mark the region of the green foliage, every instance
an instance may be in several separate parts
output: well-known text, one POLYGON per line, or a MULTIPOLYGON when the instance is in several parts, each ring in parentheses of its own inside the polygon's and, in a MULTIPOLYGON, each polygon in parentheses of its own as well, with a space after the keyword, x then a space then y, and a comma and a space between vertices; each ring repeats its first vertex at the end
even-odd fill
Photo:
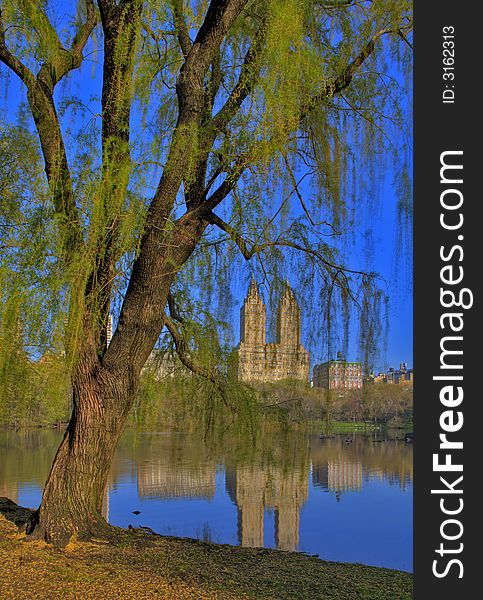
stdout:
POLYGON ((223 396, 212 383, 191 373, 175 359, 169 359, 160 369, 160 363, 155 360, 144 368, 141 389, 132 416, 132 423, 138 427, 168 429, 203 432, 207 435, 217 435, 228 427, 234 431, 253 432, 259 424, 260 408, 255 393, 241 384, 231 381, 223 396))
POLYGON ((45 363, 38 362, 47 347, 60 349, 59 329, 63 319, 62 282, 55 257, 56 228, 39 160, 38 142, 23 124, 24 116, 21 112, 18 126, 5 126, 0 129, 0 224, 1 231, 0 251, 0 382, 0 423, 11 425, 38 423, 50 423, 67 418, 69 408, 68 381, 64 360, 53 358, 45 363))
POLYGON ((413 408, 413 385, 381 384, 366 385, 361 389, 342 392, 335 390, 319 390, 322 409, 325 414, 325 421, 330 424, 334 421, 367 421, 375 423, 404 423, 412 420, 413 408))
POLYGON ((228 391, 230 404, 226 405, 210 383, 189 373, 180 363, 175 360, 168 363, 171 368, 162 367, 154 361, 144 370, 141 392, 130 422, 138 427, 152 429, 204 432, 205 436, 218 437, 228 428, 233 432, 239 432, 250 438, 256 438, 264 427, 282 431, 292 431, 298 428, 311 428, 313 424, 322 422, 332 429, 337 422, 353 423, 372 422, 398 426, 411 420, 413 409, 413 385, 399 385, 383 384, 365 385, 362 389, 341 391, 312 388, 295 381, 288 380, 271 384, 259 384, 254 390, 233 382, 228 391))
POLYGON ((67 421, 71 410, 69 383, 65 362, 62 358, 47 354, 43 361, 32 362, 28 357, 19 352, 11 356, 10 361, 4 361, 0 375, 2 382, 0 393, 0 425, 13 426, 17 427, 28 425, 49 425, 55 423, 67 421))
POLYGON ((0 329, 2 333, 2 355, 8 360, 17 350, 32 349, 48 342, 55 344, 56 328, 62 312, 62 279, 55 256, 56 244, 56 225, 40 166, 38 144, 35 137, 20 123, 18 127, 11 126, 0 128, 0 230, 0 329))
MULTIPOLYGON (((313 0, 256 0, 249 3, 227 33, 204 76, 201 117, 186 123, 178 123, 179 100, 176 89, 184 59, 174 9, 179 7, 191 42, 205 19, 208 2, 143 2, 140 19, 134 9, 121 15, 114 44, 108 101, 99 103, 106 91, 99 49, 101 25, 93 26, 78 67, 67 72, 54 97, 68 167, 57 157, 47 186, 34 124, 28 111, 21 111, 17 126, 4 126, 0 131, 0 205, 1 368, 6 374, 36 361, 45 350, 67 351, 66 368, 74 365, 88 315, 100 357, 106 349, 101 340, 110 306, 119 314, 132 271, 133 260, 140 255, 142 237, 152 224, 149 209, 161 178, 180 171, 179 184, 161 199, 170 208, 158 231, 170 254, 169 240, 186 208, 185 201, 200 188, 198 201, 210 195, 222 181, 238 183, 216 210, 253 252, 248 268, 236 237, 210 224, 187 262, 177 275, 170 290, 185 318, 180 328, 203 365, 220 367, 235 339, 230 329, 231 311, 250 270, 265 286, 271 304, 288 274, 311 324, 309 349, 322 353, 320 338, 345 348, 353 321, 360 321, 360 353, 369 368, 384 334, 381 322, 386 300, 374 272, 349 267, 355 225, 380 203, 381 182, 388 166, 398 165, 397 188, 402 233, 407 232, 411 217, 408 109, 405 97, 411 55, 400 33, 409 30, 411 3, 388 0, 329 4, 313 0), (60 214, 53 193, 62 184, 65 198, 71 190, 82 243, 81 249, 72 248, 67 261, 63 247, 74 226, 72 215, 60 214), (374 48, 336 94, 334 87, 373 39, 374 48), (235 106, 224 125, 215 131, 214 118, 231 101, 235 106)), ((87 2, 9 0, 1 3, 6 46, 36 75, 43 69, 55 75, 89 13, 87 2)), ((191 416, 192 380, 187 379, 177 392, 167 388, 162 395, 174 397, 191 416)), ((201 418, 205 423, 224 400, 211 398, 208 386, 200 395, 209 399, 201 418)), ((144 384, 146 420, 158 384, 144 384)), ((170 345, 163 336, 160 346, 170 345)), ((182 266, 172 263, 174 273, 182 266)))

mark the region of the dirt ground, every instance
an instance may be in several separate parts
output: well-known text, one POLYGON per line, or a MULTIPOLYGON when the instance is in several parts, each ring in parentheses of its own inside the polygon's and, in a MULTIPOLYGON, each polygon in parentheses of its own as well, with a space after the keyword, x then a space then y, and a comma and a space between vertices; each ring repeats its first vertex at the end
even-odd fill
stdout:
POLYGON ((207 543, 194 540, 154 536, 136 531, 126 531, 115 543, 102 540, 72 543, 64 550, 58 550, 42 542, 28 541, 11 521, 0 515, 0 598, 20 600, 93 599, 97 600, 118 599, 217 599, 262 600, 269 599, 306 600, 331 599, 403 600, 412 598, 412 576, 406 573, 357 565, 326 562, 317 558, 295 553, 264 549, 253 549, 207 543))

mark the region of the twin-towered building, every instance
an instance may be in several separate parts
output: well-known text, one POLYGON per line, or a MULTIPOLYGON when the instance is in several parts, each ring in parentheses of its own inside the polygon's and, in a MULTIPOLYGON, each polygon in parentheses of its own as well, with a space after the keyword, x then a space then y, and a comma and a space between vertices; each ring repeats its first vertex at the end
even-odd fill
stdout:
POLYGON ((266 343, 267 318, 265 305, 261 297, 256 282, 252 281, 240 312, 240 342, 237 352, 237 374, 239 380, 248 383, 272 382, 287 379, 293 379, 308 383, 310 374, 310 361, 309 354, 300 341, 300 333, 301 323, 300 308, 293 292, 288 283, 280 300, 277 311, 277 334, 275 343, 266 343))
MULTIPOLYGON (((277 309, 276 333, 276 343, 266 343, 267 322, 266 308, 256 283, 252 279, 246 297, 240 311, 240 343, 237 350, 237 372, 238 380, 247 383, 273 382, 290 379, 309 383, 310 373, 310 355, 301 343, 300 335, 301 327, 301 313, 299 305, 292 290, 287 282, 277 309)), ((356 389, 362 387, 362 367, 361 363, 347 361, 339 355, 337 360, 314 366, 313 386, 328 389, 356 389)))

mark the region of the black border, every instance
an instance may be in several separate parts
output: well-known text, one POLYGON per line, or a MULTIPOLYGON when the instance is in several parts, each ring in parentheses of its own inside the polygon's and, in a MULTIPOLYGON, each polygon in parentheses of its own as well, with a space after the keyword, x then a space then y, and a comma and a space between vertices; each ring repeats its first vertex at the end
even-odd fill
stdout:
POLYGON ((483 432, 479 422, 483 391, 483 365, 479 346, 483 331, 480 307, 482 271, 479 258, 483 255, 483 232, 480 225, 483 203, 480 179, 483 175, 483 166, 479 163, 483 152, 479 147, 483 110, 478 90, 481 70, 479 40, 483 38, 476 3, 418 0, 415 4, 414 64, 414 349, 415 383, 414 567, 416 600, 425 600, 430 598, 463 600, 480 596, 481 592, 477 580, 481 551, 478 547, 480 525, 483 519, 479 510, 481 503, 477 488, 482 475, 479 465, 483 450, 483 432), (453 462, 463 461, 463 490, 464 508, 460 516, 465 530, 460 540, 464 546, 462 553, 452 556, 463 560, 463 579, 458 578, 459 568, 453 567, 445 578, 437 579, 432 572, 433 560, 440 557, 434 552, 441 542, 440 526, 445 517, 440 511, 439 496, 431 494, 431 489, 440 489, 439 476, 432 469, 433 453, 438 452, 440 428, 439 417, 444 408, 439 401, 441 382, 433 381, 433 375, 440 374, 440 340, 445 334, 440 327, 440 271, 442 264, 439 254, 441 245, 453 245, 459 234, 463 234, 464 260, 464 287, 470 288, 474 295, 474 306, 464 312, 463 372, 464 399, 460 409, 464 414, 464 426, 453 438, 463 440, 464 448, 454 452, 453 462), (464 225, 459 232, 445 232, 440 225, 440 153, 449 150, 463 150, 464 225), (443 79, 443 29, 447 25, 455 28, 454 81, 443 79), (447 84, 454 85, 455 104, 443 103, 442 94, 447 84))

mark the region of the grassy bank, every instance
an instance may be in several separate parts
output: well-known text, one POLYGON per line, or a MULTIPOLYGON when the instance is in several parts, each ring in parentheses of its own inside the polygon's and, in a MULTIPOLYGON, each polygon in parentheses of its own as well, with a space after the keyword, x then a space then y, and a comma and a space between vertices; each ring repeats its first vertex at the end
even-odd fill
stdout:
MULTIPOLYGON (((392 430, 391 426, 383 422, 375 423, 360 421, 330 421, 329 423, 325 420, 315 420, 308 423, 310 431, 315 432, 319 431, 322 433, 328 432, 335 433, 370 432, 392 430)), ((398 429, 404 432, 413 430, 413 426, 412 422, 406 422, 401 424, 397 429, 398 429)))
POLYGON ((403 572, 357 565, 328 562, 300 554, 264 549, 252 549, 206 543, 194 540, 152 536, 126 531, 118 542, 77 542, 63 552, 39 542, 27 542, 15 525, 0 515, 0 558, 4 574, 0 580, 0 597, 18 600, 37 599, 147 599, 156 598, 173 600, 178 599, 263 600, 267 599, 348 600, 362 599, 373 600, 409 600, 412 596, 412 575, 403 572))
POLYGON ((325 420, 321 420, 313 422, 313 428, 316 428, 322 432, 327 431, 335 433, 341 433, 361 431, 376 431, 381 430, 384 426, 379 423, 377 424, 360 421, 335 421, 335 420, 328 422, 325 420))

